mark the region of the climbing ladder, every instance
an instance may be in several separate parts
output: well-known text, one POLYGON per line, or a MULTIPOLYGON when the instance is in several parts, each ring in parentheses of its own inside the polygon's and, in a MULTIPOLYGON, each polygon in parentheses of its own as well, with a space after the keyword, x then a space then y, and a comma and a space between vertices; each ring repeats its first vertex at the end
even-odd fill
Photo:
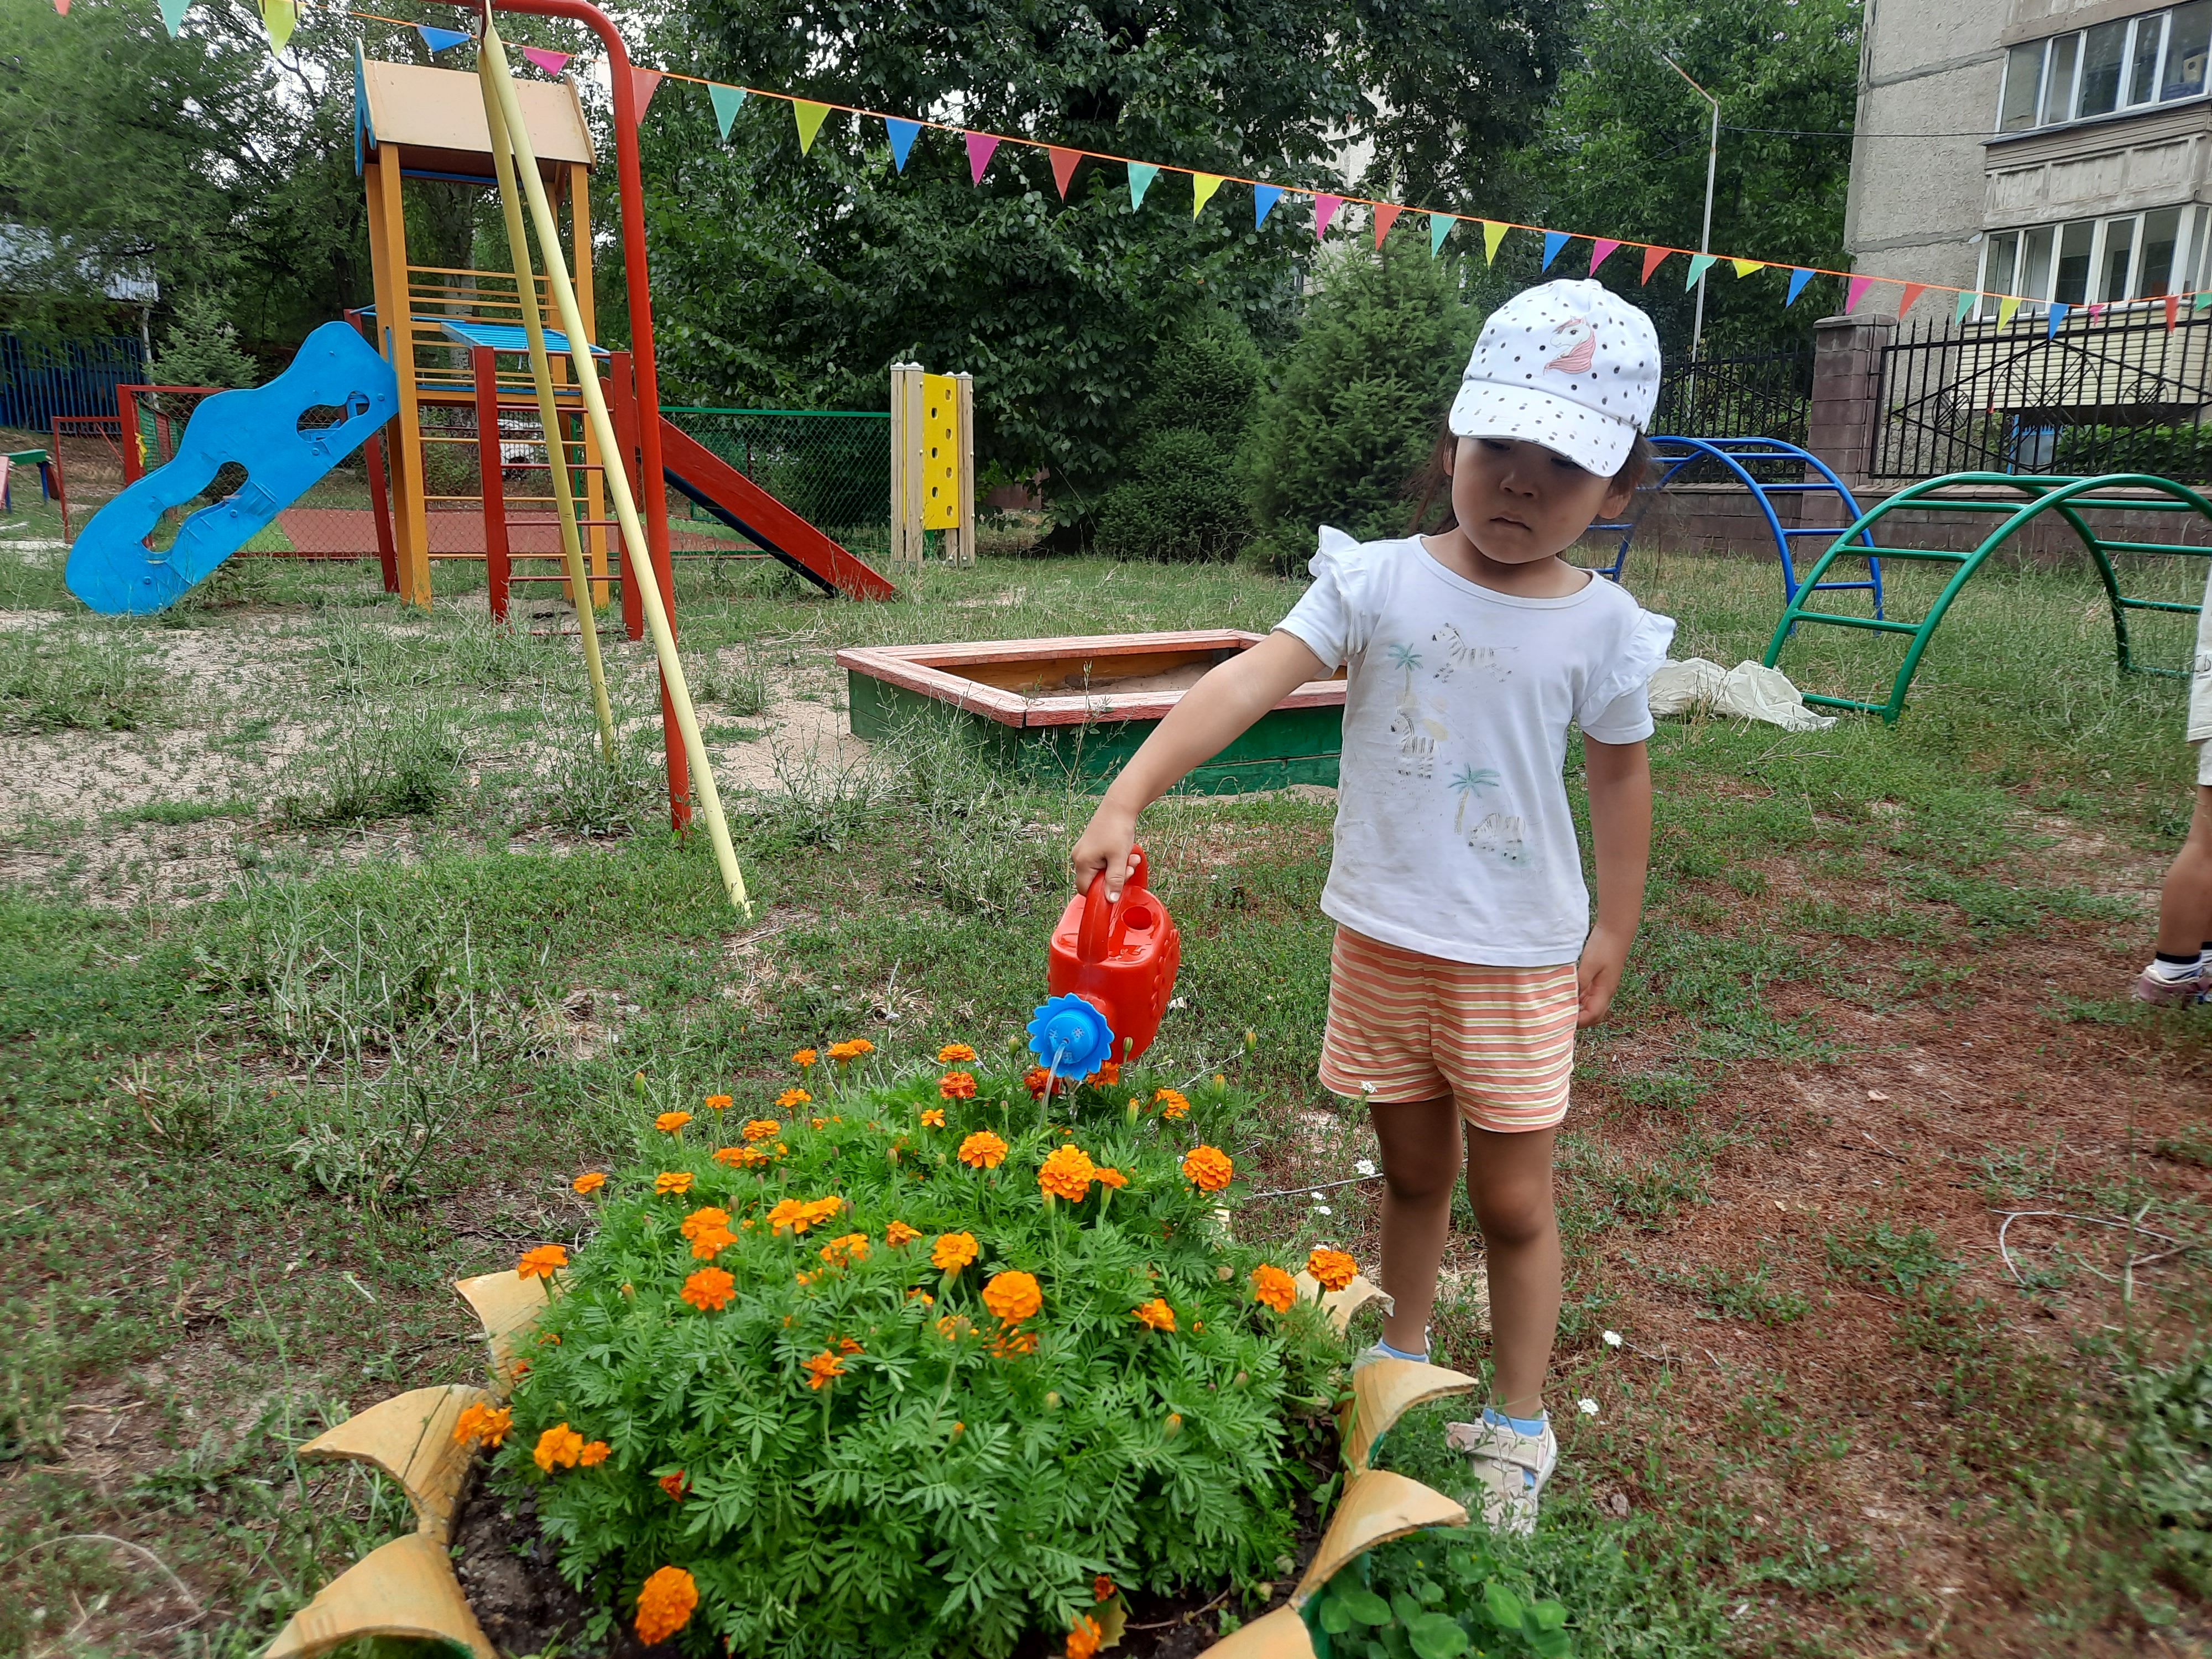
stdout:
POLYGON ((2146 474, 2116 474, 2089 477, 2042 477, 1963 471, 1909 485, 1858 516, 1815 562, 1806 583, 1787 604, 1762 660, 1771 667, 1799 625, 1824 625, 1907 635, 1910 641, 1885 703, 1806 692, 1807 702, 1881 714, 1887 724, 1897 719, 1929 641, 1960 590, 2001 545, 2043 513, 2056 512, 2070 525, 2096 565, 2111 606, 2119 671, 2186 678, 2186 672, 2139 665, 2133 659, 2129 625, 2130 611, 2197 615, 2199 605, 2124 595, 2110 555, 2118 552, 2212 560, 2212 547, 2123 539, 2101 535, 2082 516, 2095 510, 2195 514, 2212 524, 2212 503, 2181 483, 2146 474), (1953 574, 1923 617, 1916 623, 1845 615, 1807 608, 1811 594, 1834 586, 1823 580, 1838 557, 1900 559, 1953 565, 1953 574), (1969 551, 1878 544, 1874 532, 1881 520, 1904 509, 1939 515, 1978 514, 1996 520, 1990 532, 1969 551))
MULTIPOLYGON (((1662 491, 1687 468, 1709 461, 1748 491, 1764 517, 1776 548, 1784 582, 1785 604, 1796 599, 1800 590, 1790 546, 1794 538, 1838 537, 1861 514, 1850 490, 1819 456, 1785 441, 1760 436, 1701 438, 1661 434, 1650 440, 1660 471, 1656 480, 1638 489, 1662 491), (1795 495, 1801 500, 1822 495, 1835 496, 1835 514, 1843 523, 1784 526, 1775 497, 1795 495), (1754 474, 1753 465, 1777 462, 1803 469, 1808 476, 1793 482, 1765 482, 1754 474)), ((1595 568, 1599 574, 1619 583, 1642 514, 1625 520, 1592 525, 1592 531, 1621 532, 1612 564, 1595 568)), ((1875 618, 1884 615, 1880 561, 1869 558, 1867 579, 1819 583, 1825 591, 1870 591, 1875 618)))

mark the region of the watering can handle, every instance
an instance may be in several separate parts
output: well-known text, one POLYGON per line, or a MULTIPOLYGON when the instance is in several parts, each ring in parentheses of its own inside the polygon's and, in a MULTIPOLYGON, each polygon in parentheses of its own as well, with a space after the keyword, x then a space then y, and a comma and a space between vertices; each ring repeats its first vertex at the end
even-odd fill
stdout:
POLYGON ((1096 874, 1085 896, 1085 906, 1079 929, 1077 953, 1079 963, 1086 966, 1103 962, 1116 940, 1116 925, 1133 890, 1144 887, 1147 865, 1141 848, 1132 848, 1122 896, 1111 902, 1106 897, 1103 870, 1096 874))

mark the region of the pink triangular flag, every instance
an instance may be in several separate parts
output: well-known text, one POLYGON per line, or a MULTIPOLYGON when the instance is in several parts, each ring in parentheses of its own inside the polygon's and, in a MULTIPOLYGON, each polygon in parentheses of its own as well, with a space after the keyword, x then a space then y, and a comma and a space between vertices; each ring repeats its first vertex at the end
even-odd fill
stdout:
POLYGON ((1345 200, 1343 197, 1333 193, 1321 192, 1315 196, 1315 227, 1317 240, 1323 236, 1329 223, 1345 200))
POLYGON ((964 141, 971 167, 971 181, 979 185, 982 175, 1000 141, 996 136, 970 131, 964 134, 964 141))
POLYGON ((1643 263, 1640 281, 1647 284, 1655 270, 1669 256, 1673 250, 1655 246, 1646 247, 1643 263))
POLYGON ((550 75, 558 76, 562 74, 571 59, 573 54, 533 46, 523 46, 520 52, 526 59, 550 75))
POLYGON ((1897 315, 1901 319, 1907 313, 1917 299, 1925 289, 1925 284, 1917 283, 1905 284, 1898 308, 1897 315))
POLYGON ((1402 211, 1402 207, 1397 204, 1378 204, 1373 205, 1373 231, 1375 246, 1379 249, 1391 228, 1402 211))
POLYGON ((663 73, 656 70, 632 66, 632 86, 635 108, 635 120, 641 125, 648 106, 663 78, 663 73))
POLYGON ((69 14, 71 0, 54 0, 54 7, 58 14, 65 16, 69 14))
POLYGON ((1062 199, 1066 200, 1074 173, 1083 157, 1082 151, 1058 147, 1048 147, 1054 180, 1062 199))
POLYGON ((1844 310, 1846 314, 1854 309, 1867 289, 1876 279, 1865 276, 1854 276, 1848 278, 1846 301, 1844 310))
POLYGON ((2089 318, 2094 320, 2108 308, 2106 304, 2102 302, 2090 304, 2087 308, 2089 318))
POLYGON ((1605 259, 1622 245, 1619 240, 1598 238, 1593 240, 1592 252, 1589 270, 1590 275, 1595 276, 1605 259))

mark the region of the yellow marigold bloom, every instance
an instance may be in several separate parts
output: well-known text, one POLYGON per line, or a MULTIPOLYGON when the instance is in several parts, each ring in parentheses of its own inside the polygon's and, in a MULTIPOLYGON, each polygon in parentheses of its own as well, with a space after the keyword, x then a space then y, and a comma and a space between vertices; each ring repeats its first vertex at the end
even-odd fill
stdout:
POLYGON ((869 1250, 869 1240, 864 1233, 854 1232, 831 1240, 818 1251, 822 1260, 833 1266, 854 1264, 865 1259, 869 1250))
POLYGON ((611 1449, 609 1443, 601 1440, 594 1440, 585 1443, 579 1451, 577 1462, 580 1467, 592 1468, 605 1462, 611 1455, 611 1449))
POLYGON ((540 1278, 550 1279, 556 1271, 565 1267, 568 1262, 565 1249, 558 1245, 547 1245, 534 1248, 523 1254, 518 1263, 517 1274, 522 1279, 540 1278))
MULTIPOLYGON (((798 1106, 811 1103, 814 1097, 806 1090, 794 1087, 785 1091, 778 1097, 775 1103, 777 1109, 788 1112, 798 1106)), ((778 1131, 772 1127, 768 1133, 773 1133, 778 1131)))
POLYGON ((769 1157, 757 1147, 748 1145, 720 1148, 713 1155, 714 1160, 732 1167, 745 1168, 763 1164, 769 1161, 769 1157))
POLYGON ((655 1195, 680 1194, 687 1194, 694 1182, 694 1176, 689 1171, 663 1171, 656 1176, 654 1188, 655 1195))
POLYGON ((1251 1276, 1255 1300, 1279 1312, 1287 1311, 1295 1299, 1295 1283, 1291 1274, 1273 1265, 1263 1263, 1254 1270, 1251 1276))
POLYGON ((975 1168, 994 1169, 1003 1162, 1008 1150, 1006 1142, 994 1133, 986 1130, 979 1130, 969 1134, 963 1141, 957 1154, 959 1161, 975 1168))
POLYGON ((1324 1247, 1316 1247, 1310 1253, 1306 1271, 1327 1291, 1334 1291, 1346 1288, 1358 1271, 1355 1259, 1350 1254, 1324 1247))
POLYGON ((818 1054, 813 1048, 805 1048, 794 1052, 791 1057, 792 1061, 804 1069, 811 1067, 817 1061, 818 1054))
POLYGON ((1233 1164, 1229 1157, 1216 1147, 1201 1145, 1185 1156, 1181 1166, 1185 1176, 1202 1191, 1212 1192, 1220 1190, 1229 1183, 1233 1175, 1233 1164))
POLYGON ((1041 1307, 1041 1291, 1037 1280, 1028 1273, 1009 1269, 991 1276, 981 1296, 986 1309, 1008 1324, 1018 1323, 1036 1313, 1041 1307))
POLYGON ((978 1059, 977 1051, 965 1042, 947 1043, 939 1049, 936 1057, 939 1063, 948 1066, 957 1063, 972 1063, 978 1059))
POLYGON ((1152 1329, 1172 1333, 1176 1329, 1176 1316, 1165 1299, 1156 1297, 1130 1310, 1133 1317, 1152 1329))
POLYGON ((657 1569, 645 1582, 639 1595, 635 1629, 640 1640, 650 1646, 676 1633, 687 1624, 700 1599, 695 1580, 688 1571, 672 1565, 657 1569))
POLYGON ((543 1431, 533 1451, 533 1459, 542 1472, 550 1474, 555 1467, 575 1467, 584 1446, 583 1438, 564 1421, 543 1431))
POLYGON ((680 1292, 681 1298, 702 1312, 718 1310, 727 1304, 734 1297, 734 1279, 731 1274, 720 1268, 709 1267, 695 1271, 687 1278, 680 1292))
POLYGON ((717 1094, 706 1097, 703 1103, 708 1109, 719 1113, 726 1111, 733 1103, 731 1096, 725 1094, 717 1094))
POLYGON ((507 1408, 474 1403, 465 1408, 457 1417, 453 1432, 455 1442, 464 1443, 480 1437, 489 1447, 499 1447, 512 1425, 512 1412, 507 1408))
POLYGON ((1099 1621, 1086 1615, 1079 1615, 1066 1639, 1066 1659, 1093 1659, 1099 1650, 1103 1638, 1103 1630, 1099 1621))
POLYGON ((755 1119, 745 1121, 741 1132, 749 1142, 773 1139, 781 1133, 782 1126, 777 1120, 755 1119))
POLYGON ((1175 1089, 1164 1087, 1156 1091, 1152 1103, 1160 1107, 1162 1118, 1174 1120, 1186 1116, 1190 1109, 1188 1099, 1183 1093, 1175 1089))
POLYGON ((939 1079, 939 1091, 940 1097, 948 1099, 967 1100, 975 1098, 977 1090, 976 1079, 971 1073, 961 1069, 946 1072, 939 1079))
POLYGON ((920 1231, 901 1220, 893 1220, 887 1227, 885 1235, 886 1243, 893 1247, 900 1246, 921 1237, 920 1231))
POLYGON ((933 1248, 931 1261, 940 1272, 953 1273, 975 1260, 979 1252, 978 1242, 971 1233, 963 1231, 939 1235, 933 1248))
POLYGON ((1098 1166, 1095 1172, 1095 1178, 1103 1185, 1117 1190, 1128 1185, 1128 1177, 1117 1169, 1106 1166, 1098 1166))
POLYGON ((680 1225, 680 1235, 686 1239, 696 1238, 702 1231, 726 1230, 731 1219, 729 1212, 717 1206, 708 1206, 691 1212, 680 1225))
POLYGON ((829 1385, 837 1377, 847 1374, 838 1353, 826 1350, 804 1362, 810 1375, 809 1388, 817 1391, 829 1385))
POLYGON ((659 1131, 672 1133, 678 1131, 692 1119, 692 1115, 686 1111, 668 1111, 659 1114, 655 1120, 655 1128, 659 1131))
POLYGON ((945 1124, 945 1114, 943 1108, 924 1108, 920 1114, 920 1121, 923 1127, 943 1127, 945 1124))
POLYGON ((1077 1203, 1083 1200, 1095 1175, 1095 1166, 1088 1155, 1073 1143, 1066 1144, 1048 1156, 1039 1169, 1038 1183, 1043 1193, 1077 1203))
POLYGON ((590 1194, 603 1187, 607 1178, 605 1173, 594 1171, 581 1174, 572 1182, 572 1189, 580 1194, 590 1194))

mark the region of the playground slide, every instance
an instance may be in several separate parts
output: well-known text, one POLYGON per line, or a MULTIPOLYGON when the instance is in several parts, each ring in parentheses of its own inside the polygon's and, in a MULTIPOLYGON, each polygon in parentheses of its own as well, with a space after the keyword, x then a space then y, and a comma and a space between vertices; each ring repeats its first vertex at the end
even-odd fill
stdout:
POLYGON ((220 392, 196 409, 176 456, 104 504, 75 540, 64 570, 66 585, 87 606, 101 614, 143 614, 165 609, 204 578, 392 416, 398 407, 397 380, 391 367, 344 321, 332 321, 311 332, 285 371, 260 387, 220 392), (234 461, 246 470, 246 480, 234 492, 186 517, 170 547, 157 552, 146 541, 165 512, 185 506, 207 489, 225 465, 234 461))
POLYGON ((890 599, 897 592, 887 579, 663 416, 659 417, 663 469, 668 483, 826 592, 861 599, 890 599))

